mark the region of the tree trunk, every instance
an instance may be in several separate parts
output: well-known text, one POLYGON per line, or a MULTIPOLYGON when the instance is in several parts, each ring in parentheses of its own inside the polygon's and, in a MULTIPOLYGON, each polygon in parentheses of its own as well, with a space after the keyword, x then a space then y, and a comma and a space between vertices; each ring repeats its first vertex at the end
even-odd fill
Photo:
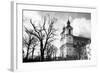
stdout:
POLYGON ((41 61, 44 61, 44 52, 45 51, 41 50, 41 61))
POLYGON ((28 60, 29 48, 30 48, 31 40, 29 40, 29 42, 27 50, 26 59, 28 60))
POLYGON ((32 58, 33 60, 34 50, 36 48, 33 48, 32 53, 32 58))
POLYGON ((29 46, 28 46, 27 51, 26 58, 28 61, 28 58, 29 46))
POLYGON ((45 60, 44 59, 44 52, 43 45, 43 41, 41 39, 40 44, 41 50, 40 48, 41 56, 41 61, 45 60))

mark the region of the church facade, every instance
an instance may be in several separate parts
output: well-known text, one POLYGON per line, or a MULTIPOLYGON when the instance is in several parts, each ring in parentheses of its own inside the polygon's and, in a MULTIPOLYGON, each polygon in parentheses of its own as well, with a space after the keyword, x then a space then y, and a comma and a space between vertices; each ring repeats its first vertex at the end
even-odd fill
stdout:
POLYGON ((61 58, 71 60, 75 60, 79 59, 77 60, 82 59, 89 59, 88 54, 89 54, 91 53, 86 50, 89 49, 90 51, 90 47, 86 48, 88 47, 85 46, 90 45, 91 41, 91 39, 83 37, 78 36, 74 36, 73 33, 73 28, 70 24, 70 23, 69 19, 67 22, 67 26, 65 26, 63 27, 63 31, 61 33, 61 41, 60 39, 61 43, 60 52, 60 57, 63 57, 61 58))

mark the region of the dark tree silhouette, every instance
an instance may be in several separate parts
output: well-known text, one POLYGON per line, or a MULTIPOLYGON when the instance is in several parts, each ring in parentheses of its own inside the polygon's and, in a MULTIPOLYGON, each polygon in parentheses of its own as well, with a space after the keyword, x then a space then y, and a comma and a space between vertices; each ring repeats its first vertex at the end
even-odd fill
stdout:
MULTIPOLYGON (((78 42, 72 46, 75 48, 75 52, 76 51, 78 55, 78 59, 80 60, 82 55, 84 52, 84 50, 86 50, 86 47, 85 47, 87 43, 83 42, 76 41, 78 42)), ((85 51, 85 52, 86 52, 87 51, 85 51)))
POLYGON ((55 40, 54 36, 56 36, 55 32, 57 31, 54 27, 53 23, 54 24, 56 20, 56 18, 52 17, 53 18, 45 16, 43 18, 43 24, 39 26, 39 30, 38 27, 36 27, 34 23, 33 23, 31 19, 30 18, 30 22, 33 27, 33 32, 31 32, 29 33, 33 35, 39 40, 40 44, 40 48, 41 56, 41 61, 45 60, 44 59, 44 52, 46 48, 48 42, 54 41, 55 40), (48 25, 48 28, 46 28, 46 25, 48 25), (47 19, 48 17, 48 21, 47 19))
POLYGON ((51 44, 48 44, 45 51, 46 51, 46 58, 50 60, 53 55, 54 60, 56 58, 57 48, 57 47, 51 44))
MULTIPOLYGON (((23 40, 23 47, 24 45, 27 49, 27 51, 26 55, 25 60, 28 60, 28 57, 31 52, 29 52, 29 51, 32 45, 32 58, 34 53, 35 47, 37 45, 37 41, 39 41, 31 34, 32 30, 28 30, 25 26, 25 32, 26 32, 28 36, 26 38, 24 35, 23 40)), ((24 51, 23 52, 24 54, 24 51)))
POLYGON ((33 58, 35 49, 37 48, 35 48, 38 44, 38 40, 34 37, 33 36, 32 43, 32 60, 33 58))

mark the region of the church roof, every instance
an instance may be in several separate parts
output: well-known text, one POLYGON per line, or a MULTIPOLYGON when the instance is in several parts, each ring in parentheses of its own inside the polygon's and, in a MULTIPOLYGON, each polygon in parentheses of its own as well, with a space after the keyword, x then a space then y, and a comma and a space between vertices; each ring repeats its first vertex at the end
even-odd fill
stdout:
POLYGON ((77 36, 73 36, 74 42, 79 43, 78 45, 85 46, 83 45, 90 44, 91 43, 91 39, 89 38, 77 36))

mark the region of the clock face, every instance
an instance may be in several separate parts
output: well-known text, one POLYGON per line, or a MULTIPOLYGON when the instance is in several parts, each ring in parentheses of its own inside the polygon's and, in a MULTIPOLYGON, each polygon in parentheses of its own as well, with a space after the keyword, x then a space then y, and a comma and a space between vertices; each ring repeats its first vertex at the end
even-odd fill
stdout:
POLYGON ((73 37, 71 36, 67 36, 67 42, 69 43, 73 43, 73 37))

